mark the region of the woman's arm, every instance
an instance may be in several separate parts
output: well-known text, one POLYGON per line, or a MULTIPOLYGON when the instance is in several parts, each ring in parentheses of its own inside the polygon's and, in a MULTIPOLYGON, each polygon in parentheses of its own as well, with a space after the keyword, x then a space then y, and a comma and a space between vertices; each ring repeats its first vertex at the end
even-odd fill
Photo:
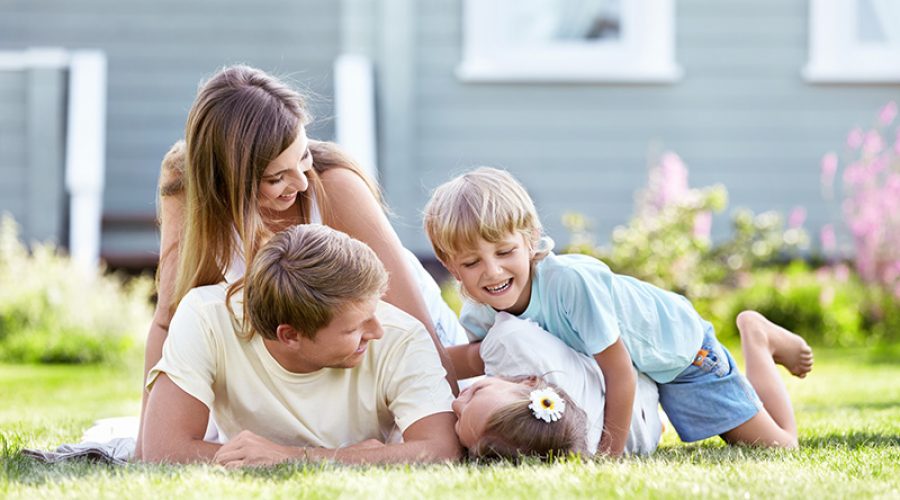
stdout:
POLYGON ((403 247, 380 205, 364 181, 353 171, 343 168, 331 168, 320 174, 324 189, 330 201, 328 211, 323 214, 324 223, 369 245, 377 254, 390 275, 389 288, 385 296, 385 300, 415 317, 425 325, 439 354, 442 364, 447 372, 447 379, 454 394, 458 394, 457 380, 454 368, 443 346, 435 333, 434 327, 426 306, 403 254, 403 247))
POLYGON ((467 344, 447 347, 447 351, 459 379, 464 379, 484 375, 485 367, 480 352, 481 341, 467 344))
POLYGON ((179 141, 167 154, 163 161, 163 166, 160 178, 159 218, 161 240, 159 265, 158 263, 157 304, 145 345, 144 384, 142 388, 142 408, 135 453, 136 458, 141 459, 142 453, 142 437, 144 426, 144 415, 147 402, 146 379, 147 373, 161 358, 163 344, 167 336, 169 324, 172 318, 170 311, 172 297, 174 290, 178 259, 178 248, 184 221, 184 194, 181 188, 181 178, 183 170, 183 142, 179 141))

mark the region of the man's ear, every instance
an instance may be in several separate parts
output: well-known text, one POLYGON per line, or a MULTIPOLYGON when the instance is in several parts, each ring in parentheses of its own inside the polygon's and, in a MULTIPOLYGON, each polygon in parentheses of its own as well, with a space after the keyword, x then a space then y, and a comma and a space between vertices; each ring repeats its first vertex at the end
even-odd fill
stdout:
POLYGON ((276 337, 279 342, 287 346, 291 346, 297 343, 300 339, 301 333, 288 324, 279 324, 276 330, 276 337))

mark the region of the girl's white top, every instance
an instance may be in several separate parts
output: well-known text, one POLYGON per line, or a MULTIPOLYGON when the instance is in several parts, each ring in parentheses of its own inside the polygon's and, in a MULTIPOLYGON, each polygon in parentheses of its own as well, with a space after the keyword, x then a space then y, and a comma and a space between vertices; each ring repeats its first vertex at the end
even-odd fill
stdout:
MULTIPOLYGON (((486 375, 510 377, 538 375, 564 390, 587 415, 587 444, 590 453, 596 453, 603 427, 606 389, 603 375, 594 359, 570 348, 562 341, 531 321, 517 318, 505 312, 497 313, 496 321, 481 344, 480 352, 484 362, 486 375)), ((656 450, 662 433, 657 385, 646 375, 638 374, 631 424, 625 451, 632 454, 649 454, 656 450)))

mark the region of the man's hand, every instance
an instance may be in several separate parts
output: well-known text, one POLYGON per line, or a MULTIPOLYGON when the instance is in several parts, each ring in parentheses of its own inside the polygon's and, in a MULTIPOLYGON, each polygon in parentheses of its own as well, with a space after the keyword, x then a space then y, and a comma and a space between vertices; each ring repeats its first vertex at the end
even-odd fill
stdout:
POLYGON ((304 457, 304 449, 279 445, 249 431, 245 429, 233 439, 221 447, 214 457, 214 462, 229 468, 262 465, 272 465, 304 457))

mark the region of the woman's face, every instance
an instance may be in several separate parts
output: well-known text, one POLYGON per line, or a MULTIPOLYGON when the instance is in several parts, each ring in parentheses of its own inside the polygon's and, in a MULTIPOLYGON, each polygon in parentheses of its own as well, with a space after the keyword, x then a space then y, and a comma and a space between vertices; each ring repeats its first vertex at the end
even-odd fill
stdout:
POLYGON ((260 209, 271 213, 278 214, 290 209, 294 204, 299 193, 305 191, 308 187, 307 173, 312 167, 312 157, 309 147, 309 141, 305 133, 305 128, 301 125, 296 140, 267 166, 260 181, 259 190, 260 195, 259 200, 260 209))
POLYGON ((456 431, 460 441, 465 447, 470 449, 481 439, 489 419, 498 410, 522 399, 521 390, 524 383, 511 382, 497 377, 485 377, 463 391, 452 404, 452 408, 457 417, 456 431))

